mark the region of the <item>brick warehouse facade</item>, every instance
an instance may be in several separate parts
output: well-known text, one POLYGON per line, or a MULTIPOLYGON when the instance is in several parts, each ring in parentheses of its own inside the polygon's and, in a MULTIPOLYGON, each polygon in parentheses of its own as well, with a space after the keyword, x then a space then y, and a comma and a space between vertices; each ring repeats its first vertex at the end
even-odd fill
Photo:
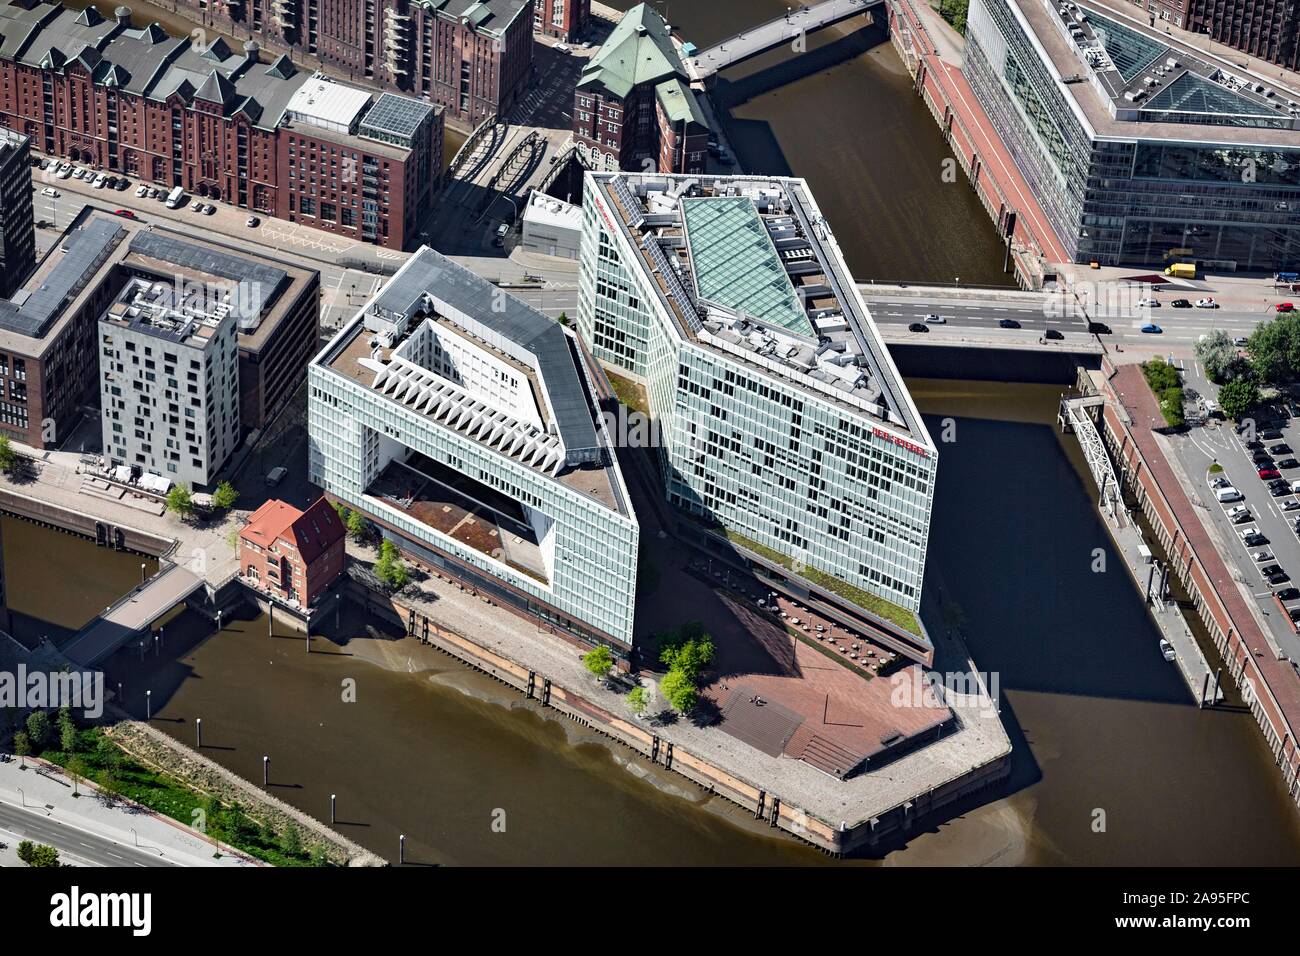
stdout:
POLYGON ((586 30, 590 17, 590 0, 535 0, 533 33, 555 37, 565 41, 573 41, 579 39, 586 30))
POLYGON ((1117 10, 1139 19, 1144 18, 1153 26, 1163 22, 1202 36, 1208 35, 1211 40, 1293 70, 1300 69, 1300 0, 1150 0, 1145 6, 1135 3, 1130 11, 1122 3, 1110 4, 1117 10))
POLYGON ((277 499, 266 500, 250 517, 248 523, 240 532, 240 575, 247 584, 304 608, 311 607, 344 570, 346 533, 341 518, 326 498, 320 497, 304 511, 277 499))
POLYGON ((421 214, 433 201, 441 170, 442 117, 433 106, 390 94, 375 96, 299 70, 285 56, 264 64, 257 43, 249 41, 239 53, 220 39, 203 49, 187 38, 172 38, 157 25, 133 30, 126 7, 111 21, 89 9, 80 12, 42 3, 0 8, 0 122, 31 138, 33 147, 54 156, 231 203, 247 209, 391 248, 402 248, 416 235, 421 214))
MULTIPOLYGON (((517 100, 528 83, 532 66, 533 0, 210 0, 176 0, 175 7, 193 19, 237 35, 249 34, 276 48, 318 58, 324 67, 347 72, 349 79, 416 96, 444 107, 449 118, 472 127, 490 115, 503 113, 517 100)), ((566 4, 589 7, 590 0, 562 0, 566 4)))

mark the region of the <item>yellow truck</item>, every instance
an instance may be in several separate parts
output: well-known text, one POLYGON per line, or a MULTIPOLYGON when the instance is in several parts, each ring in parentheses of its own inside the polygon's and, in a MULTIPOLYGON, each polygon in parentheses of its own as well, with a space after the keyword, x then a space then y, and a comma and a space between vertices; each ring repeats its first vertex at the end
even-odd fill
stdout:
POLYGON ((1193 263, 1174 263, 1164 270, 1165 275, 1183 279, 1195 279, 1197 274, 1197 266, 1193 263))

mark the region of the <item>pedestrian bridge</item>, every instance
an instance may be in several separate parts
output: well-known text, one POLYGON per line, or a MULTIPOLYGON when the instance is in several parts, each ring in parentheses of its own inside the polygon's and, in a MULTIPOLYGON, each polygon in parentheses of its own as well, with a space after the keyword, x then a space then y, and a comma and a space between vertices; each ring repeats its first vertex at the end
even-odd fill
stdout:
POLYGON ((797 39, 882 5, 885 0, 823 0, 817 3, 788 12, 782 16, 741 32, 685 60, 684 66, 692 80, 704 80, 727 68, 786 43, 792 43, 797 39))
POLYGON ((150 579, 136 588, 82 628, 61 650, 74 664, 87 667, 101 662, 136 636, 147 629, 157 620, 204 585, 204 580, 180 565, 168 564, 150 579))

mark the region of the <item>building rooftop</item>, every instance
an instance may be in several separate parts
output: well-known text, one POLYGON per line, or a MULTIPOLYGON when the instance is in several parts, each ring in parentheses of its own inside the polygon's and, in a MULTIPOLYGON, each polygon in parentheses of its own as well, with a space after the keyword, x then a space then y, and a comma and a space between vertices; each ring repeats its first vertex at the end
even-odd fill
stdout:
POLYGON ((582 212, 581 207, 552 197, 538 190, 534 190, 530 194, 523 215, 523 220, 543 225, 580 231, 582 223, 582 212))
POLYGON ((558 323, 428 247, 421 248, 339 334, 316 362, 422 414, 625 514, 629 510, 593 389, 590 370, 586 367, 577 341, 558 323), (520 372, 535 401, 537 420, 438 371, 426 358, 432 351, 430 338, 435 328, 455 335, 520 372))
POLYGON ((230 316, 229 306, 200 285, 137 277, 131 277, 101 318, 101 322, 188 348, 202 350, 212 343, 230 316))
POLYGON ((436 111, 431 104, 389 92, 381 94, 374 104, 366 113, 360 125, 359 135, 403 146, 409 148, 415 135, 428 116, 436 111))
POLYGON ((454 19, 468 22, 474 26, 476 32, 492 36, 502 36, 522 11, 532 6, 527 0, 413 0, 412 6, 418 5, 429 11, 454 19))
POLYGON ((292 121, 304 122, 348 132, 355 131, 359 118, 372 101, 372 93, 334 81, 319 73, 312 76, 297 89, 289 100, 286 108, 288 116, 292 121))
POLYGON ((1300 148, 1300 92, 1178 38, 1161 32, 1119 11, 1089 2, 1038 0, 1006 0, 1014 14, 1039 46, 1064 95, 1083 124, 1099 138, 1132 139, 1139 138, 1300 148))
POLYGON ((346 531, 337 513, 325 497, 320 497, 304 511, 277 499, 267 500, 250 516, 248 523, 240 532, 240 538, 264 550, 268 549, 281 539, 296 548, 304 562, 309 564, 346 535, 346 531))
POLYGON ((128 275, 156 277, 174 285, 191 284, 217 293, 239 324, 239 347, 256 353, 278 327, 298 298, 298 293, 316 274, 313 269, 237 252, 218 243, 112 215, 87 205, 46 253, 31 276, 10 300, 0 300, 0 349, 26 355, 40 355, 84 302, 110 278, 125 285, 128 275))
POLYGON ((626 12, 608 38, 584 66, 577 88, 593 85, 601 86, 620 98, 626 96, 633 87, 675 76, 686 79, 687 75, 670 35, 666 20, 645 3, 641 3, 626 12))
POLYGON ((933 447, 924 425, 854 283, 829 226, 802 180, 782 177, 588 173, 590 183, 615 211, 641 264, 683 336, 841 406, 907 432, 919 445, 933 447))
POLYGON ((709 123, 694 93, 682 79, 674 76, 658 84, 655 88, 657 99, 669 120, 673 122, 691 122, 707 127, 709 123))

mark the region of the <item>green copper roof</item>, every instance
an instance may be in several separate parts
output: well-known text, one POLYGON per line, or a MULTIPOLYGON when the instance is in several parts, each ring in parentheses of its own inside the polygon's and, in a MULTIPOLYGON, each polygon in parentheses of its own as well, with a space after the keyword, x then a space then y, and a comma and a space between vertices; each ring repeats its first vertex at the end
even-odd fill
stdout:
POLYGON ((701 197, 681 200, 681 205, 698 296, 796 334, 814 338, 815 332, 753 202, 746 197, 701 197))
POLYGON ((673 122, 694 122, 702 126, 709 125, 694 94, 686 84, 676 76, 658 84, 655 89, 657 98, 669 120, 673 122))
POLYGON ((626 12, 609 37, 583 70, 578 87, 599 84, 618 97, 625 97, 635 86, 649 82, 657 82, 671 76, 685 76, 685 70, 669 35, 666 21, 643 3, 626 12))

